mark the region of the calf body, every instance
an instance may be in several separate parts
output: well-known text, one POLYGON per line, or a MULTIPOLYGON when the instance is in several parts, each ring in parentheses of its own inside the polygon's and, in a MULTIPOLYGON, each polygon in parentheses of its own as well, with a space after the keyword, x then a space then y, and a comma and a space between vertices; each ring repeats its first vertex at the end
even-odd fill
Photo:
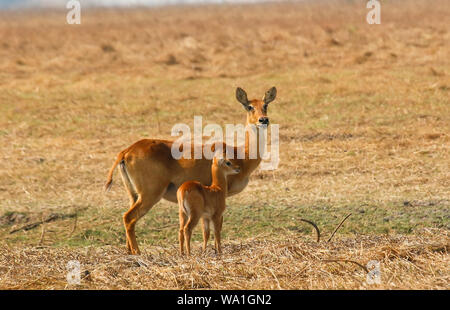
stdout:
POLYGON ((194 227, 197 225, 200 219, 202 220, 203 238, 203 251, 205 251, 209 239, 211 225, 214 231, 215 243, 215 250, 220 254, 221 252, 220 235, 223 221, 223 216, 226 206, 225 202, 227 195, 227 175, 238 174, 240 170, 239 166, 232 164, 229 160, 223 159, 218 159, 214 157, 211 168, 212 176, 212 184, 209 186, 205 186, 196 181, 187 181, 180 186, 177 192, 177 198, 179 206, 179 214, 180 224, 179 237, 180 251, 184 255, 184 244, 186 244, 186 252, 190 256, 190 241, 194 227))

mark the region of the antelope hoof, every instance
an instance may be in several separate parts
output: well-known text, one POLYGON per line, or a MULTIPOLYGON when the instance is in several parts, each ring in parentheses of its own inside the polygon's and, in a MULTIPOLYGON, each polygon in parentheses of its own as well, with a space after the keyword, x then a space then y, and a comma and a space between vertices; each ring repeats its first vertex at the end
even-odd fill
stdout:
POLYGON ((128 254, 131 255, 139 255, 141 254, 139 249, 128 249, 128 254))

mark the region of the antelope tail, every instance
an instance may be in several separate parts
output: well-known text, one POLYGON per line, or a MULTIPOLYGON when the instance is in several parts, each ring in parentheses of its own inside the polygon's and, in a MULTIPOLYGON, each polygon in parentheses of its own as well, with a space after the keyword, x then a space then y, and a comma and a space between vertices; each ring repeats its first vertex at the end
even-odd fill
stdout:
POLYGON ((123 161, 125 152, 120 152, 118 155, 116 160, 110 170, 108 174, 107 181, 104 187, 105 192, 106 191, 109 191, 112 185, 113 179, 113 174, 115 169, 119 163, 123 161))

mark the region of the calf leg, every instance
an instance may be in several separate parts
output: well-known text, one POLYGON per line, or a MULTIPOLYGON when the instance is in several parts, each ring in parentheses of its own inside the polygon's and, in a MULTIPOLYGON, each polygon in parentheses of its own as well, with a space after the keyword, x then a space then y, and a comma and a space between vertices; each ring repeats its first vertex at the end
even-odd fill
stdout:
POLYGON ((214 230, 215 244, 215 248, 218 254, 220 254, 222 253, 221 248, 221 232, 223 220, 223 216, 218 216, 213 218, 214 230))
POLYGON ((179 216, 180 227, 179 230, 179 242, 180 252, 183 256, 184 254, 184 244, 185 240, 184 235, 184 228, 188 219, 187 217, 181 208, 180 207, 179 216))
POLYGON ((210 220, 206 218, 202 218, 203 239, 203 252, 207 251, 206 250, 207 245, 210 235, 210 220))
POLYGON ((193 229, 197 224, 199 220, 199 217, 194 214, 191 213, 191 214, 184 228, 184 237, 186 244, 186 250, 188 257, 190 254, 190 242, 192 234, 193 229))

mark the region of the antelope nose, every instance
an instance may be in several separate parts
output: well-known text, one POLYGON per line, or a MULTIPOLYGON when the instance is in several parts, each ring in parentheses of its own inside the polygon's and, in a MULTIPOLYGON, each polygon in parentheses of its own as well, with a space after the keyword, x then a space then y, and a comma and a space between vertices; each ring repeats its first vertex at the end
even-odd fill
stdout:
POLYGON ((262 124, 268 125, 269 124, 269 120, 268 117, 261 117, 260 119, 259 117, 259 122, 262 124))

